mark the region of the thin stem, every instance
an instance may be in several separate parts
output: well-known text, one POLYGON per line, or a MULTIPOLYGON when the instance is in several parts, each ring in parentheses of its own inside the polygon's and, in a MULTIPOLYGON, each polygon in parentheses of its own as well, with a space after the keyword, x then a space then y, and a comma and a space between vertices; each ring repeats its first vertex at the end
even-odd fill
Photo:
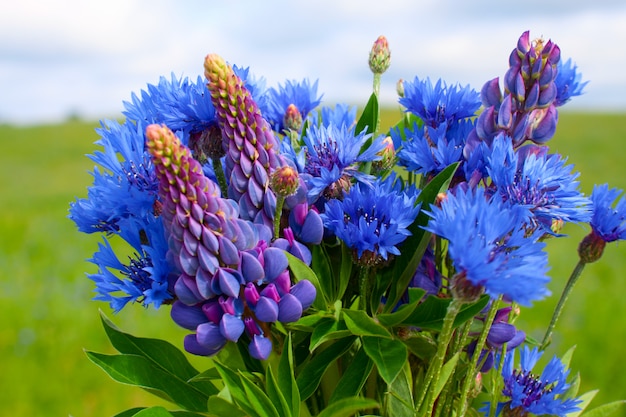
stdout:
POLYGON ((552 318, 544 336, 540 349, 543 352, 551 340, 552 333, 561 314, 565 304, 576 282, 580 276, 586 264, 581 260, 579 260, 568 280, 564 288, 558 303, 554 311, 552 318))
POLYGON ((381 78, 381 74, 377 73, 374 73, 373 80, 373 91, 377 98, 379 97, 380 84, 381 78))
POLYGON ((497 372, 493 372, 492 387, 492 400, 489 406, 489 410, 488 417, 495 417, 495 415, 499 398, 500 386, 501 378, 498 378, 498 372, 501 373, 506 355, 507 351, 507 343, 504 343, 501 348, 501 352, 497 368, 497 372))
POLYGON ((224 172, 220 158, 212 158, 212 162, 215 174, 223 197, 226 197, 228 192, 226 180, 224 172))
MULTIPOLYGON (((438 402, 436 416, 448 416, 452 415, 452 407, 454 398, 452 394, 455 394, 452 390, 454 382, 454 375, 456 371, 456 367, 452 371, 440 396, 438 402)), ((452 347, 452 354, 448 354, 448 359, 463 349, 466 343, 468 337, 472 322, 470 319, 461 327, 460 331, 456 333, 452 347)))
POLYGON ((459 402, 457 416, 461 417, 464 416, 468 406, 468 397, 471 385, 474 381, 478 363, 481 353, 486 341, 492 323, 496 314, 502 297, 501 296, 497 299, 493 300, 484 323, 485 323, 477 341, 476 347, 467 370, 461 391, 461 398, 459 402))
POLYGON ((359 290, 360 294, 359 295, 360 299, 359 306, 360 310, 368 312, 369 308, 369 304, 367 295, 369 290, 369 276, 370 268, 365 266, 361 266, 359 274, 359 290))
POLYGON ((426 417, 431 415, 435 400, 435 388, 439 379, 445 356, 453 331, 453 327, 454 321, 463 303, 459 300, 453 299, 447 309, 446 316, 444 317, 442 329, 439 335, 437 343, 438 344, 437 351, 429 367, 427 372, 417 400, 416 410, 420 410, 423 404, 424 406, 423 411, 419 415, 426 417))
POLYGON ((284 206, 285 197, 283 196, 277 195, 276 198, 276 210, 274 218, 274 236, 273 234, 274 239, 275 239, 279 238, 280 226, 282 214, 283 204, 284 206))

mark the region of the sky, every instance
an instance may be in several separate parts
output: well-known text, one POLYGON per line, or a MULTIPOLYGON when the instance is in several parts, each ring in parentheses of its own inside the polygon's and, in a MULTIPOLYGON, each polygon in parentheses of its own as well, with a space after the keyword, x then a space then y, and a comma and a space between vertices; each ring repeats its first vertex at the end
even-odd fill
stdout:
POLYGON ((209 53, 218 53, 229 63, 248 68, 256 78, 264 78, 268 87, 276 87, 288 80, 318 80, 324 106, 342 102, 364 105, 371 92, 371 74, 367 64, 369 50, 379 34, 387 37, 391 51, 391 67, 382 77, 381 99, 386 105, 397 102, 395 86, 399 79, 429 78, 434 81, 440 78, 448 84, 470 85, 478 91, 486 81, 505 75, 508 58, 522 32, 529 30, 531 38, 550 39, 560 46, 563 59, 571 58, 588 83, 584 94, 565 106, 573 109, 626 111, 626 3, 622 0, 526 0, 522 2, 503 0, 378 0, 255 1, 169 0, 71 0, 49 1, 24 0, 0 3, 0 123, 24 124, 57 122, 73 116, 89 119, 120 117, 124 101, 164 76, 190 77, 194 80, 203 73, 203 58, 209 53))

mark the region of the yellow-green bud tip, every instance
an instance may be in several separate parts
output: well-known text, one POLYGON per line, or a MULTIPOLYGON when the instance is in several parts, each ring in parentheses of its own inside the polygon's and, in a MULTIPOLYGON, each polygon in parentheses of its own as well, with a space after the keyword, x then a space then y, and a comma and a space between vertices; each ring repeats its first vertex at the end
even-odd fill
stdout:
POLYGON ((381 35, 374 43, 370 52, 369 59, 369 66, 373 73, 378 74, 382 74, 389 68, 390 64, 390 55, 391 55, 388 42, 385 36, 381 35))

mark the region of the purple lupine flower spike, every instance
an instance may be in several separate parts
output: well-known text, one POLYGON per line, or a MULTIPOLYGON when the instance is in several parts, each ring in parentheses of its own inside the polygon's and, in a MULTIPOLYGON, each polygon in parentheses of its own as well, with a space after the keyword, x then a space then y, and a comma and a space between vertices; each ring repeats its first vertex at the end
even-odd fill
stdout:
POLYGON ((286 164, 279 152, 279 144, 269 124, 262 116, 257 104, 253 99, 250 92, 245 88, 244 83, 221 57, 215 54, 209 54, 204 61, 205 75, 209 81, 208 86, 217 114, 218 121, 223 135, 223 146, 226 151, 226 176, 229 180, 228 197, 237 201, 240 205, 241 217, 248 220, 260 222, 272 228, 276 208, 276 197, 270 186, 270 172, 286 164))

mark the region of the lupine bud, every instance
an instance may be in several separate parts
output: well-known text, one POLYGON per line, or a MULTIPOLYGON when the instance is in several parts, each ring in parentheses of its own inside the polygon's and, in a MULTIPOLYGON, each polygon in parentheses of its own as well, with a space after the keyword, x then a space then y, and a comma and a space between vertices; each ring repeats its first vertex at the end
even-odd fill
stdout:
POLYGON ((390 64, 390 55, 391 55, 389 47, 388 42, 385 36, 381 35, 375 42, 370 52, 369 59, 369 65, 372 72, 376 74, 382 74, 389 68, 390 64))
POLYGON ((229 180, 228 193, 229 197, 239 202, 242 218, 263 223, 271 228, 276 209, 276 197, 269 187, 269 172, 286 164, 279 152, 279 145, 268 122, 262 116, 258 106, 240 78, 236 75, 231 67, 217 54, 209 54, 204 61, 205 75, 209 81, 208 86, 212 100, 217 112, 217 119, 223 134, 226 157, 226 176, 229 180))

